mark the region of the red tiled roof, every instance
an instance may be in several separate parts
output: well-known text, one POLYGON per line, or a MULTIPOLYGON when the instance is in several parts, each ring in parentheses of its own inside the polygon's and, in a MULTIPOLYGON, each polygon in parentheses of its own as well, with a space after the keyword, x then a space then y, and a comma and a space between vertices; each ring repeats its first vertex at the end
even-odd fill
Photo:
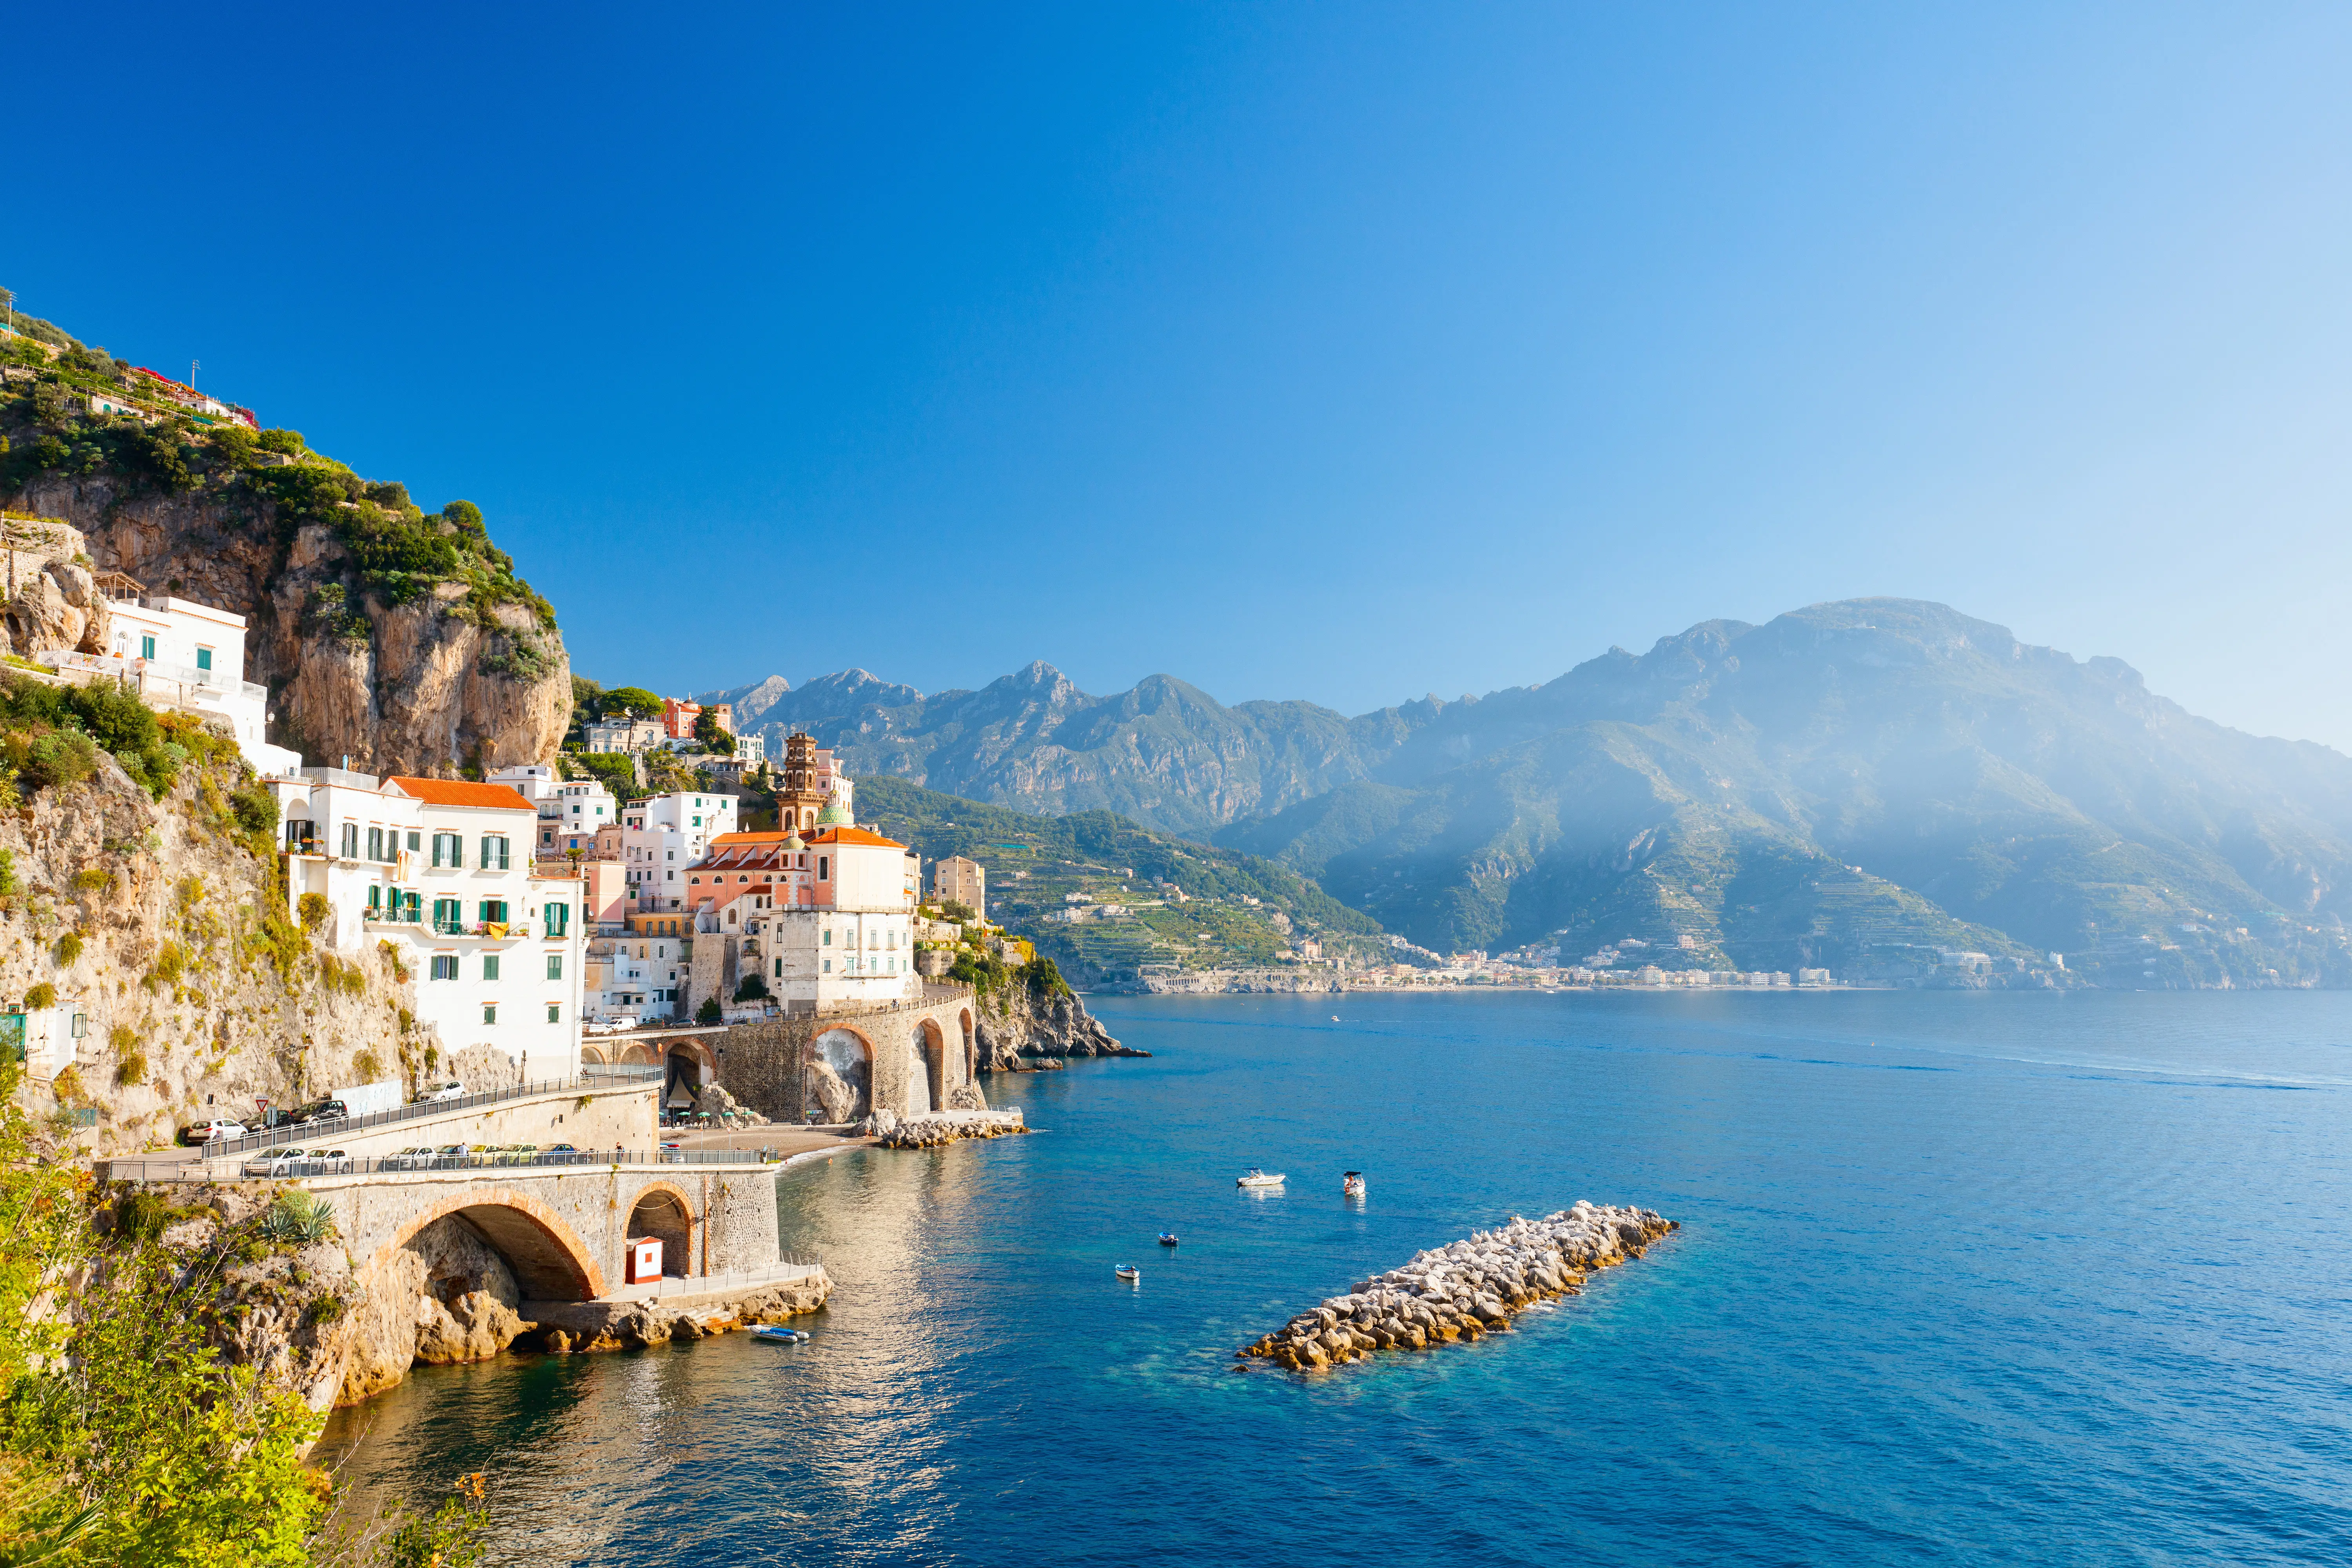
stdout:
POLYGON ((389 782, 397 784, 405 795, 428 804, 453 806, 536 811, 530 800, 509 786, 462 781, 404 776, 394 776, 389 782))
POLYGON ((905 848, 905 845, 864 828, 834 826, 818 829, 807 841, 813 845, 835 844, 905 848))

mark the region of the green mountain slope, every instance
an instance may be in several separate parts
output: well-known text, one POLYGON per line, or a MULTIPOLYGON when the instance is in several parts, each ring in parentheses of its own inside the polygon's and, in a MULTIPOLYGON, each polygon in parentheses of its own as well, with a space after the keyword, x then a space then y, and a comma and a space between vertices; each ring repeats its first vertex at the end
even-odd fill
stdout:
POLYGON ((1026 937, 1084 984, 1127 977, 1147 964, 1207 969, 1272 963, 1307 938, 1384 953, 1377 922, 1341 905, 1292 868, 1244 853, 1171 839, 1104 810, 1048 816, 994 806, 878 776, 857 782, 859 817, 916 848, 928 863, 963 854, 986 868, 990 915, 1026 937), (1086 897, 1085 916, 1074 923, 1065 920, 1072 892, 1086 897))

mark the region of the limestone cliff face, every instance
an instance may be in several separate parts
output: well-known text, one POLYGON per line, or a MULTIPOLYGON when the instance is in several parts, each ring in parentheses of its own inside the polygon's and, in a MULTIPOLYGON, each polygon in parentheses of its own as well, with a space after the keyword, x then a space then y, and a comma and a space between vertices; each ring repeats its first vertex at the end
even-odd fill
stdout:
MULTIPOLYGON (((475 612, 461 584, 443 583, 406 603, 393 604, 366 590, 347 546, 324 524, 281 528, 268 501, 244 496, 233 505, 212 491, 163 496, 102 473, 72 478, 47 474, 29 484, 11 508, 62 519, 80 531, 95 569, 122 571, 148 588, 224 608, 247 617, 246 679, 270 688, 273 741, 302 751, 310 762, 371 771, 449 775, 464 762, 490 767, 551 760, 570 720, 570 666, 558 632, 538 626, 528 610, 511 604, 475 612)), ((68 574, 35 574, 48 584, 27 612, 12 608, 8 624, 38 622, 45 647, 87 643, 104 605, 68 574)))
POLYGON ((251 1119, 259 1097, 283 1107, 331 1087, 420 1071, 426 1037, 402 1022, 414 1009, 414 982, 374 955, 353 964, 332 963, 292 942, 273 946, 257 915, 278 899, 271 868, 224 818, 220 779, 191 765, 163 801, 155 801, 102 752, 94 775, 81 784, 39 790, 17 811, 0 816, 0 843, 14 889, 0 897, 0 995, 20 999, 38 984, 53 986, 58 1009, 87 1020, 71 1065, 52 1082, 37 1077, 25 1089, 37 1107, 51 1100, 99 1110, 98 1125, 82 1138, 94 1153, 117 1153, 170 1142, 178 1126, 208 1114, 251 1119))
POLYGON ((1148 1057, 1150 1053, 1121 1045, 1087 1010, 1081 998, 1066 992, 1049 1000, 1040 999, 1024 986, 1015 988, 1009 997, 983 1002, 974 1026, 982 1071, 1032 1071, 1062 1065, 1060 1058, 1148 1057))

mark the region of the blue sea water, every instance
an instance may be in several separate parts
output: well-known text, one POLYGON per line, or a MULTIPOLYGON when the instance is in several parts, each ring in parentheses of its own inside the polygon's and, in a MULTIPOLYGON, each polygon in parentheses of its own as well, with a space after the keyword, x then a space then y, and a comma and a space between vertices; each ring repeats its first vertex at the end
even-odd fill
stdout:
POLYGON ((1402 1552, 1423 1563, 1654 1564, 2347 1563, 2352 1556, 2352 1247, 2346 1235, 2352 995, 1802 993, 1098 999, 1111 1030, 1158 1055, 990 1082, 1040 1133, 928 1153, 854 1152, 786 1175, 779 1201, 788 1245, 823 1254, 840 1288, 807 1347, 783 1350, 737 1335, 661 1350, 426 1370, 330 1432, 371 1491, 427 1494, 464 1470, 488 1473, 498 1517, 493 1563, 1348 1564, 1402 1552), (1308 1376, 1234 1367, 1232 1350, 1352 1280, 1512 1215, 1541 1215, 1582 1198, 1656 1207, 1684 1229, 1508 1335, 1308 1376), (1288 1173, 1286 1191, 1257 1198, 1233 1185, 1246 1164, 1288 1173), (1368 1172, 1369 1202, 1342 1201, 1342 1168, 1368 1172))

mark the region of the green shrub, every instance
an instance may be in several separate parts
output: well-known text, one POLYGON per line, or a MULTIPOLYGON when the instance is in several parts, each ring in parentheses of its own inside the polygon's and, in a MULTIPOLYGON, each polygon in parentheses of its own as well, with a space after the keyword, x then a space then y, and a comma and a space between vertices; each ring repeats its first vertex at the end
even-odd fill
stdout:
POLYGON ((25 1006, 28 1010, 55 1006, 57 999, 57 991, 53 983, 42 982, 29 987, 25 995, 25 1006))
POLYGON ((262 450, 289 456, 299 456, 305 449, 303 437, 299 432, 285 428, 271 428, 259 431, 255 437, 255 445, 262 450))
POLYGON ((329 1239, 336 1233, 336 1224, 331 1205, 323 1198, 296 1189, 280 1194, 258 1220, 257 1228, 265 1238, 278 1246, 310 1245, 329 1239))
POLYGON ((315 932, 322 927, 331 913, 331 905, 323 895, 313 892, 301 894, 297 904, 298 913, 305 932, 315 932))
POLYGON ((166 940, 160 946, 150 974, 152 979, 167 984, 174 984, 182 978, 188 962, 188 952, 177 941, 166 940))
POLYGON ((278 824, 278 807, 277 799, 270 790, 258 781, 230 792, 229 800, 236 822, 245 831, 256 833, 274 833, 278 824))
POLYGON ((99 868, 86 868, 74 873, 70 880, 72 887, 78 891, 89 891, 111 889, 118 879, 112 871, 99 868))
POLYGON ((137 1052, 139 1041, 136 1030, 125 1024, 116 1024, 110 1029, 109 1041, 110 1049, 120 1058, 137 1052))
POLYGON ((36 737, 29 743, 20 774, 36 789, 69 787, 89 778, 97 767, 97 748, 89 737, 76 731, 57 731, 36 737))
POLYGON ((59 938, 54 949, 56 963, 61 966, 68 966, 77 962, 84 950, 84 940, 78 931, 69 931, 59 938))
POLYGON ((698 1023, 704 1025, 715 1025, 721 1021, 723 1010, 716 996, 705 999, 695 1015, 698 1023))
POLYGON ((121 1059, 115 1073, 115 1081, 121 1086, 135 1086, 144 1082, 147 1075, 148 1064, 143 1053, 134 1052, 121 1059))
POLYGON ((380 1081, 383 1076, 381 1060, 373 1050, 362 1050, 353 1059, 353 1070, 362 1083, 374 1083, 380 1081))
POLYGON ((763 999, 770 994, 768 986, 761 976, 755 973, 744 976, 736 990, 734 999, 739 1002, 763 999))

